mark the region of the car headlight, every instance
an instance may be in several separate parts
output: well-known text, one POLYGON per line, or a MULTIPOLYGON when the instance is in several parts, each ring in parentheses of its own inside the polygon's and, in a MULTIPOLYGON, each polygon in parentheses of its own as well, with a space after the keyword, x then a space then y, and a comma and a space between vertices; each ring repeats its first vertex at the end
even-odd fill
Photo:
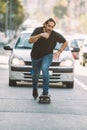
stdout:
POLYGON ((71 47, 70 49, 72 52, 73 48, 73 47, 71 47))
POLYGON ((25 65, 24 61, 23 60, 23 59, 15 57, 14 56, 11 62, 12 64, 17 65, 25 65))
POLYGON ((69 59, 65 60, 60 63, 60 66, 72 66, 73 65, 73 61, 69 59))

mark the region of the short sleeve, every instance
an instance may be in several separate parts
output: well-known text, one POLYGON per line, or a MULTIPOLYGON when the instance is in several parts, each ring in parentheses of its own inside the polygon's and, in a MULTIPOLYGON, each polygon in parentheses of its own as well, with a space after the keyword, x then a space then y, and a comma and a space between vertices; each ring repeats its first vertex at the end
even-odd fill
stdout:
POLYGON ((35 28, 31 35, 32 36, 36 35, 40 33, 41 33, 41 28, 35 28))
POLYGON ((67 41, 66 40, 63 35, 59 34, 61 33, 56 33, 56 38, 59 43, 63 43, 67 41))

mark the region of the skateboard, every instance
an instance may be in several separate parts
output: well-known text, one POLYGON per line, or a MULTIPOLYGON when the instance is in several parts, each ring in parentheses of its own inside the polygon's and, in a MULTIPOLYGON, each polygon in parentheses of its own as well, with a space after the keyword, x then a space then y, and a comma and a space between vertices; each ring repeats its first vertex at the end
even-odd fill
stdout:
POLYGON ((40 95, 39 98, 39 103, 50 103, 51 101, 50 95, 40 95))

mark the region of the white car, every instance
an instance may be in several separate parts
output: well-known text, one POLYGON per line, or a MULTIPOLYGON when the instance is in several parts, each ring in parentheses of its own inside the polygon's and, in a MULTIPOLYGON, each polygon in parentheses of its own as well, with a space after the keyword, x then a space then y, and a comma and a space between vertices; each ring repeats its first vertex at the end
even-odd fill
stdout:
MULTIPOLYGON (((19 82, 24 81, 29 83, 32 84, 32 72, 33 72, 32 68, 31 57, 30 55, 33 44, 29 44, 28 41, 30 35, 32 34, 27 31, 25 31, 21 33, 17 40, 13 45, 13 47, 7 46, 4 47, 4 49, 12 51, 9 60, 9 85, 12 86, 16 86, 17 82, 19 82)), ((56 87, 60 85, 61 85, 68 88, 73 88, 74 86, 74 61, 70 50, 68 46, 61 54, 59 58, 59 59, 53 60, 52 65, 51 65, 49 70, 50 76, 50 86, 56 87)), ((57 43, 57 44, 54 51, 56 51, 60 48, 62 44, 57 43)), ((40 73, 39 82, 39 84, 42 84, 42 73, 40 73)))

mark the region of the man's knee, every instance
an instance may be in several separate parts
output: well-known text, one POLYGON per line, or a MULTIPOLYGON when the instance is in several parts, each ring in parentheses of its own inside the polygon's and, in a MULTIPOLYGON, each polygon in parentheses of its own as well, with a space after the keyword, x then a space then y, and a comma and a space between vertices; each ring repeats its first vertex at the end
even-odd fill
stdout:
POLYGON ((43 71, 47 72, 49 68, 48 67, 44 65, 43 67, 42 65, 42 71, 43 71))

